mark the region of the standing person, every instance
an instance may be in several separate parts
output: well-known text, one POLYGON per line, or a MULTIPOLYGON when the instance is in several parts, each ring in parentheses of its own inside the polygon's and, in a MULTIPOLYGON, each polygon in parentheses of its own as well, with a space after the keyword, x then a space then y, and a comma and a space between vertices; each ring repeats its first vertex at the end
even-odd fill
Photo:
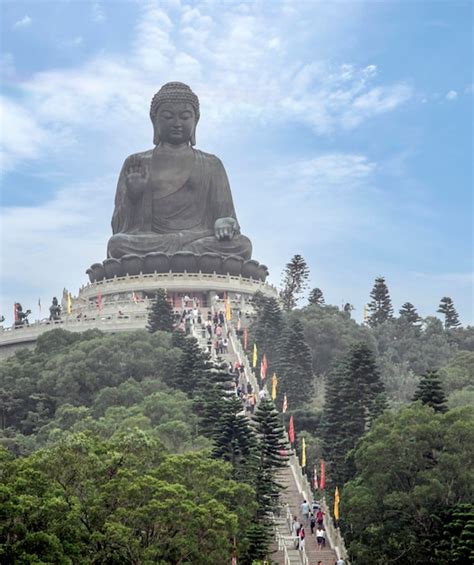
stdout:
POLYGON ((325 513, 320 509, 319 509, 316 514, 316 519, 318 526, 318 527, 322 528, 323 527, 324 517, 325 513))
POLYGON ((292 527, 291 529, 293 537, 296 538, 295 541, 295 549, 297 549, 299 545, 299 534, 301 526, 301 525, 296 516, 293 517, 292 527))
POLYGON ((310 521, 311 535, 314 535, 314 532, 316 524, 316 519, 314 515, 315 514, 311 512, 310 517, 310 521))
POLYGON ((228 339, 226 338, 224 338, 222 342, 223 348, 223 353, 227 353, 228 351, 228 339))
POLYGON ((298 536, 299 538, 299 548, 301 551, 304 550, 305 546, 305 533, 304 526, 301 526, 298 536))
POLYGON ((309 504, 305 499, 301 505, 301 515, 302 513, 306 526, 309 522, 309 518, 310 508, 309 504))
POLYGON ((319 549, 323 549, 325 546, 325 537, 326 535, 324 529, 318 527, 316 531, 316 537, 317 545, 319 549))

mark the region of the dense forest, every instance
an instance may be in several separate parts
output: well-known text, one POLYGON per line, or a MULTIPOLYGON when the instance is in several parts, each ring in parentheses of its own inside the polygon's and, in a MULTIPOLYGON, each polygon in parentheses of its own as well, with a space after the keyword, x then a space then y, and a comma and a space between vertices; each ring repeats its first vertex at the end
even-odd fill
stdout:
POLYGON ((286 462, 287 451, 281 421, 293 414, 298 452, 305 438, 308 475, 321 459, 326 459, 328 496, 336 485, 341 490, 341 526, 353 564, 383 564, 409 558, 411 563, 465 563, 474 557, 474 327, 461 327, 449 299, 439 305, 445 323, 436 317, 420 318, 412 304, 406 302, 395 317, 384 279, 376 279, 364 325, 352 320, 350 303, 341 308, 325 304, 322 290, 312 289, 307 305, 297 306, 305 285, 304 260, 295 260, 296 272, 287 271, 281 301, 258 294, 254 297, 255 315, 250 322, 248 348, 257 344, 259 362, 265 353, 269 374, 278 374, 277 399, 261 401, 252 420, 243 415, 241 404, 232 392, 232 377, 223 363, 212 362, 193 339, 174 332, 166 308, 166 297, 156 303, 147 330, 108 336, 96 330, 75 334, 56 329, 39 337, 35 350, 23 350, 0 364, 1 559, 2 563, 226 563, 235 554, 241 563, 253 563, 267 555, 271 533, 269 514, 278 497, 277 472, 286 462), (284 396, 290 411, 281 415, 284 396))
POLYGON ((251 421, 243 414, 241 402, 236 399, 227 363, 211 363, 194 338, 185 338, 181 333, 140 331, 118 335, 106 335, 96 330, 75 334, 58 329, 40 336, 34 351, 22 350, 1 364, 1 413, 2 417, 0 554, 2 563, 197 563, 225 563, 235 554, 241 563, 252 563, 268 554, 271 526, 268 514, 279 494, 275 474, 287 461, 283 429, 272 401, 261 402, 251 421))

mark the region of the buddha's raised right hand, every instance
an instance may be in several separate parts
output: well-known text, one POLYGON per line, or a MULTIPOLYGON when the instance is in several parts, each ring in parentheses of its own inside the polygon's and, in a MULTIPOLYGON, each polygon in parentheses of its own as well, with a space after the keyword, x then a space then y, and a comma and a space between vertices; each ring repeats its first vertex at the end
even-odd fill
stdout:
POLYGON ((148 182, 148 177, 149 177, 147 168, 143 165, 141 159, 137 156, 131 156, 128 160, 124 172, 128 196, 133 200, 135 200, 143 193, 148 182))

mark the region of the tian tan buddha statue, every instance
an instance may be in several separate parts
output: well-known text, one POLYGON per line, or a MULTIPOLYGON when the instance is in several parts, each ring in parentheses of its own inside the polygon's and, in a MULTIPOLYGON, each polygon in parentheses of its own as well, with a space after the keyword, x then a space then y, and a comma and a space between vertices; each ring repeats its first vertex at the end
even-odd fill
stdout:
POLYGON ((189 86, 179 82, 171 82, 162 86, 151 102, 150 116, 154 131, 154 149, 129 156, 125 161, 118 180, 112 224, 113 234, 108 243, 107 253, 109 258, 119 258, 131 254, 143 256, 153 252, 160 252, 170 255, 185 251, 198 255, 213 253, 223 256, 237 256, 247 260, 251 258, 252 248, 250 240, 240 233, 228 180, 224 167, 217 157, 194 148, 196 141, 196 127, 200 117, 199 99, 189 86))

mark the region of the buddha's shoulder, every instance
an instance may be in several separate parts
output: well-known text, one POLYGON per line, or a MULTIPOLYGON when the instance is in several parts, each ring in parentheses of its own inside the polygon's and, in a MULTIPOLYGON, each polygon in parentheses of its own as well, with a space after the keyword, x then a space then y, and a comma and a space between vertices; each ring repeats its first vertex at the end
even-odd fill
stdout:
POLYGON ((153 149, 151 149, 146 151, 135 153, 130 155, 125 159, 125 163, 129 163, 131 161, 136 161, 147 160, 151 159, 153 153, 153 149))
POLYGON ((221 165, 222 167, 222 163, 221 161, 216 155, 202 151, 203 150, 194 149, 194 150, 198 156, 211 165, 217 165, 215 166, 221 165))

